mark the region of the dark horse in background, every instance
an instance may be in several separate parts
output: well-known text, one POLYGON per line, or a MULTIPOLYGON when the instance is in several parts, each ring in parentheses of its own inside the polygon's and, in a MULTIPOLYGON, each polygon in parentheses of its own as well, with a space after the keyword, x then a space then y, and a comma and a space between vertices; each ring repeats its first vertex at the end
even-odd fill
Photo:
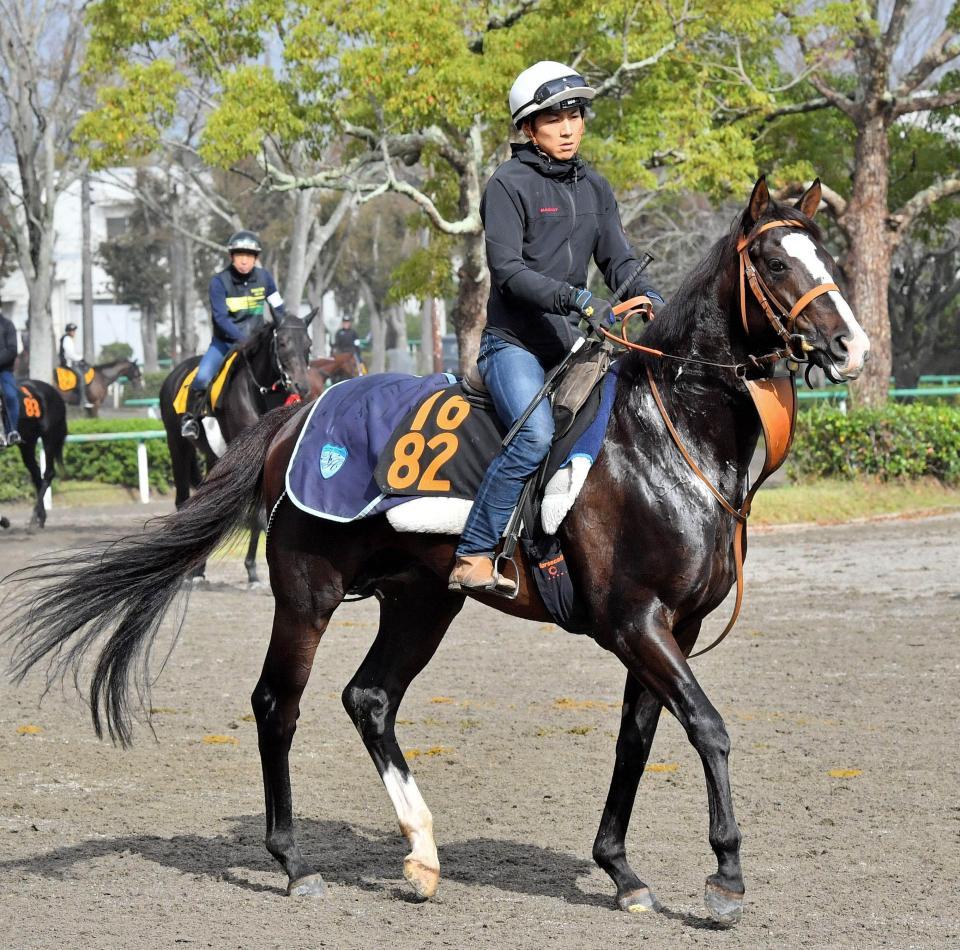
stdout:
MULTIPOLYGON (((202 480, 200 461, 201 454, 208 470, 238 434, 259 420, 264 413, 281 405, 292 396, 305 400, 311 391, 306 369, 310 346, 309 325, 317 311, 313 310, 305 319, 289 315, 279 324, 269 323, 252 334, 237 350, 238 355, 229 369, 213 415, 215 427, 205 418, 197 442, 181 436, 181 417, 174 407, 174 401, 187 375, 199 365, 200 356, 192 357, 178 364, 165 379, 160 391, 160 409, 165 428, 175 484, 175 503, 179 509, 202 480)), ((245 562, 249 585, 257 585, 256 553, 262 526, 259 514, 250 521, 250 537, 245 562)), ((204 565, 200 564, 194 575, 197 579, 204 577, 204 565)))
MULTIPOLYGON (((92 404, 92 408, 84 410, 90 417, 97 417, 101 406, 107 398, 109 387, 121 377, 125 376, 133 388, 138 391, 143 388, 143 383, 141 369, 134 359, 118 359, 106 363, 95 365, 93 378, 86 388, 88 401, 92 404)), ((79 389, 75 386, 69 390, 57 389, 66 404, 80 406, 79 389)))
POLYGON ((333 357, 312 359, 309 364, 309 377, 311 385, 311 397, 315 398, 329 385, 333 385, 339 382, 366 374, 366 367, 355 352, 350 351, 335 354, 333 357))
POLYGON ((59 393, 53 386, 41 381, 26 379, 17 382, 20 411, 19 431, 22 440, 18 448, 35 488, 35 503, 29 527, 44 527, 46 520, 46 511, 43 500, 54 479, 56 463, 63 464, 63 449, 67 436, 66 407, 59 393), (37 443, 42 442, 45 460, 42 473, 37 456, 37 443))
MULTIPOLYGON (((836 269, 811 218, 821 200, 818 181, 792 206, 773 202, 761 178, 733 233, 721 239, 644 332, 643 342, 673 359, 632 352, 621 359, 613 411, 597 461, 559 531, 571 576, 591 618, 591 636, 626 666, 626 682, 613 776, 592 854, 614 881, 619 907, 636 913, 659 905, 627 861, 625 838, 635 798, 663 707, 677 718, 704 764, 709 812, 709 839, 718 867, 706 880, 705 901, 713 918, 727 924, 741 918, 744 887, 728 770, 730 742, 723 720, 700 686, 688 661, 705 617, 721 603, 734 583, 734 521, 680 455, 654 399, 653 379, 682 442, 718 491, 735 506, 743 501, 761 425, 737 371, 770 374, 747 360, 781 343, 756 298, 741 303, 739 242, 784 315, 800 302, 800 313, 785 318, 797 353, 820 365, 835 382, 857 377, 870 345, 838 289, 831 288, 836 269)), ((429 898, 439 885, 439 866, 430 817, 394 734, 398 708, 411 681, 429 662, 466 596, 446 588, 458 538, 449 535, 398 533, 382 515, 348 523, 315 520, 285 496, 285 470, 308 412, 305 408, 278 409, 239 437, 186 507, 150 525, 141 536, 55 558, 12 575, 11 582, 43 581, 45 587, 27 599, 11 632, 19 677, 44 658, 52 660, 48 675, 66 674, 98 642, 89 699, 96 731, 128 743, 133 686, 147 688, 149 647, 186 574, 264 503, 271 514, 267 554, 275 600, 273 630, 260 679, 253 693, 266 798, 266 846, 287 872, 289 894, 322 894, 323 880, 303 858, 295 836, 288 756, 316 649, 335 609, 349 595, 379 597, 380 630, 365 660, 343 692, 343 701, 386 787, 411 848, 403 872, 419 895, 429 898), (105 642, 96 640, 104 626, 111 631, 105 642)), ((550 620, 523 560, 517 600, 477 594, 479 601, 517 617, 550 620)))

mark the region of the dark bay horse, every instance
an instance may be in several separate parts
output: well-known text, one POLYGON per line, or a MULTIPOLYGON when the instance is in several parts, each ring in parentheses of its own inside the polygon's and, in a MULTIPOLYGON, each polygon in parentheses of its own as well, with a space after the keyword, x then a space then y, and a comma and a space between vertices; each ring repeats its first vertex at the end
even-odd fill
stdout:
MULTIPOLYGON (((635 913, 657 907, 653 894, 627 861, 625 838, 638 787, 663 707, 678 719, 703 762, 708 795, 709 839, 718 867, 706 880, 705 903, 716 921, 733 924, 741 916, 744 887, 728 770, 729 733, 687 664, 705 617, 721 603, 734 582, 734 521, 681 457, 655 401, 650 381, 655 379, 673 425, 713 486, 735 505, 743 499, 761 427, 738 375, 782 340, 757 300, 741 298, 738 242, 749 256, 750 277, 762 279, 791 344, 838 381, 858 375, 870 344, 832 280, 836 270, 811 219, 821 196, 816 182, 793 207, 773 202, 761 178, 733 233, 720 240, 644 333, 644 342, 674 359, 631 353, 621 360, 613 411, 599 457, 559 531, 570 572, 592 620, 591 636, 627 668, 622 715, 612 780, 593 850, 594 858, 614 881, 619 907, 635 913)), ((75 670, 104 627, 111 631, 97 653, 89 697, 95 729, 127 744, 134 696, 146 696, 150 645, 187 572, 265 502, 270 513, 267 554, 275 600, 273 629, 261 676, 253 692, 266 799, 266 846, 287 872, 290 895, 322 894, 323 880, 306 862, 295 838, 288 756, 315 651, 334 611, 347 595, 378 595, 381 627, 365 660, 343 692, 343 701, 387 789, 410 847, 403 874, 422 898, 435 893, 440 873, 431 815, 414 782, 394 732, 398 708, 411 681, 429 662, 466 596, 446 588, 457 538, 449 535, 398 533, 382 515, 347 523, 316 520, 295 507, 285 494, 284 473, 308 410, 291 407, 271 413, 238 437, 188 504, 129 539, 48 560, 11 576, 21 590, 23 579, 44 584, 23 606, 8 636, 16 643, 15 670, 20 677, 46 657, 51 678, 75 670)), ((477 600, 515 616, 543 621, 550 619, 523 562, 516 601, 480 594, 477 600)))
MULTIPOLYGON (((200 438, 195 442, 181 435, 181 418, 174 407, 174 401, 186 377, 199 363, 201 357, 192 357, 178 364, 165 379, 160 391, 160 407, 172 463, 176 507, 181 507, 201 481, 200 454, 208 470, 230 442, 242 431, 255 423, 266 412, 281 405, 292 395, 305 400, 311 391, 307 371, 310 342, 308 327, 315 314, 315 309, 305 319, 289 315, 278 325, 266 324, 238 348, 238 354, 227 374, 214 414, 217 427, 201 426, 200 438)), ((261 531, 260 515, 251 521, 249 542, 245 562, 249 585, 257 585, 256 553, 261 531)), ((203 578, 203 564, 195 577, 203 578)))
POLYGON ((315 397, 321 393, 328 385, 332 385, 350 378, 354 378, 366 374, 366 367, 354 351, 338 353, 332 357, 311 360, 309 364, 309 376, 311 384, 311 396, 315 397))
POLYGON ((35 503, 29 527, 45 527, 46 511, 43 500, 55 477, 56 463, 63 464, 63 449, 67 436, 66 407, 58 390, 45 382, 27 379, 17 381, 20 410, 19 432, 22 440, 18 447, 35 489, 35 503), (42 442, 45 459, 44 469, 41 471, 37 455, 37 443, 42 442))
MULTIPOLYGON (((93 408, 85 410, 90 417, 97 417, 101 406, 106 399, 110 385, 124 375, 136 391, 143 389, 143 383, 141 369, 135 360, 127 359, 120 359, 93 366, 94 374, 90 383, 86 386, 87 397, 93 408)), ((57 389, 66 405, 79 405, 79 391, 76 386, 67 390, 57 389)))

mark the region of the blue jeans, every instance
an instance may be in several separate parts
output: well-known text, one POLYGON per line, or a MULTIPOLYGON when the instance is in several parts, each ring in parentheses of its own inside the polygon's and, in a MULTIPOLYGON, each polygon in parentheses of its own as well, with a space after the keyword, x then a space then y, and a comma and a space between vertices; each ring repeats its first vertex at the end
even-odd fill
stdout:
MULTIPOLYGON (((493 552, 520 497, 525 481, 538 467, 549 451, 554 433, 554 423, 549 399, 544 398, 535 409, 513 439, 494 459, 481 482, 457 550, 457 555, 472 555, 493 552)), ((509 429, 544 385, 545 369, 531 352, 484 332, 477 360, 479 371, 489 391, 499 418, 509 429)))
POLYGON ((14 431, 18 429, 20 411, 19 406, 19 391, 14 374, 10 371, 2 371, 0 375, 0 387, 6 412, 8 431, 14 431))
POLYGON ((191 390, 206 390, 216 376, 233 345, 214 337, 211 342, 210 346, 201 359, 196 375, 190 386, 191 390))

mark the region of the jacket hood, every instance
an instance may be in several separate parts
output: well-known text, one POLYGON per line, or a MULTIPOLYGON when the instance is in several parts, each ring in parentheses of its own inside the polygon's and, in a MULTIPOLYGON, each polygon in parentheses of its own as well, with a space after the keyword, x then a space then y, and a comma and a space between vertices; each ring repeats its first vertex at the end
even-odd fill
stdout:
POLYGON ((561 180, 577 177, 583 177, 586 166, 582 159, 577 155, 568 160, 558 160, 552 159, 531 143, 511 144, 512 156, 525 164, 534 168, 545 177, 561 180))

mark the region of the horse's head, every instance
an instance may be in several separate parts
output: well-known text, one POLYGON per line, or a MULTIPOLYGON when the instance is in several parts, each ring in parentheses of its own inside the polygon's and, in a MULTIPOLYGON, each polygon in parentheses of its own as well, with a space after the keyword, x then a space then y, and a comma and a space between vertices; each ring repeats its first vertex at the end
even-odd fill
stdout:
POLYGON ((287 316, 274 330, 276 369, 280 372, 281 379, 288 390, 292 389, 303 398, 307 397, 311 390, 311 385, 308 374, 311 341, 308 330, 309 320, 313 317, 313 313, 305 320, 295 316, 287 316))
POLYGON ((130 384, 135 390, 139 391, 143 389, 143 378, 141 370, 136 360, 127 360, 122 370, 122 375, 125 375, 130 384))
POLYGON ((839 383, 859 376, 869 353, 870 343, 836 283, 837 265, 822 243, 819 228, 812 221, 821 199, 821 186, 818 178, 793 206, 778 203, 771 198, 764 178, 760 178, 755 186, 748 206, 741 218, 741 236, 738 246, 744 278, 741 283, 743 323, 748 335, 765 332, 768 325, 786 341, 792 337, 792 347, 802 349, 809 361, 821 367, 832 382, 839 383))

